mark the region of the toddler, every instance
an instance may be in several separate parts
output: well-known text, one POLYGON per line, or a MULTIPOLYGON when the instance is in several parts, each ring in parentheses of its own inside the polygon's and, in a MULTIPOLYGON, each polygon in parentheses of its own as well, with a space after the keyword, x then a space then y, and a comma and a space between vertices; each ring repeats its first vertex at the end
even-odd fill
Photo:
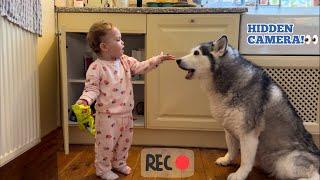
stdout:
POLYGON ((92 25, 87 35, 88 42, 93 51, 99 56, 89 67, 86 74, 85 87, 81 96, 77 102, 78 104, 91 105, 96 99, 95 110, 96 108, 95 123, 96 128, 95 143, 95 160, 96 174, 103 179, 117 179, 118 175, 111 170, 113 169, 126 175, 131 174, 131 169, 126 163, 128 156, 128 152, 131 145, 133 133, 133 121, 132 112, 134 104, 131 77, 132 75, 145 73, 157 67, 163 61, 176 59, 171 55, 163 55, 163 53, 141 62, 131 57, 124 55, 124 43, 121 38, 121 34, 118 28, 107 22, 99 22, 92 25))

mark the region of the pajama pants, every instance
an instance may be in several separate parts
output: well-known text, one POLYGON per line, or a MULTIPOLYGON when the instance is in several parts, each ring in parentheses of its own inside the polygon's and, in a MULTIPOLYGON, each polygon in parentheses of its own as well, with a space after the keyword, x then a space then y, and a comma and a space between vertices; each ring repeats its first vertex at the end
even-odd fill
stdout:
POLYGON ((132 114, 130 113, 122 115, 116 115, 100 113, 97 112, 95 118, 96 133, 95 140, 95 165, 97 174, 103 174, 109 171, 113 168, 119 168, 126 165, 126 161, 128 157, 128 152, 132 142, 133 130, 133 121, 132 114))

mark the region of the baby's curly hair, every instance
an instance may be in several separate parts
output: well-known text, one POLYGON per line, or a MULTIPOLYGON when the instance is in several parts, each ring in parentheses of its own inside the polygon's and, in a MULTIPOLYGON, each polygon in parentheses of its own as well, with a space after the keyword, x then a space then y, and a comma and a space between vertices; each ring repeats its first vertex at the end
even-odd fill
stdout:
POLYGON ((90 28, 88 33, 87 34, 87 38, 89 45, 93 51, 97 54, 101 53, 100 52, 100 44, 102 40, 102 37, 106 35, 108 32, 114 28, 113 24, 109 22, 101 21, 93 24, 90 28))

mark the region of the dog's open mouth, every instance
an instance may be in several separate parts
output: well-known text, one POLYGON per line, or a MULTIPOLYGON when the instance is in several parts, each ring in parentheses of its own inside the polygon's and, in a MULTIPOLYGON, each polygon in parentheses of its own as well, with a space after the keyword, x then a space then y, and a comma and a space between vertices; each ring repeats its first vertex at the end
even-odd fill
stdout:
POLYGON ((187 75, 184 77, 187 79, 191 79, 195 71, 195 69, 189 69, 179 66, 181 69, 188 71, 187 75))
POLYGON ((186 68, 184 64, 181 59, 180 59, 176 61, 179 67, 180 68, 188 72, 186 76, 184 77, 187 79, 191 79, 193 77, 195 70, 196 69, 190 68, 186 68))
POLYGON ((186 76, 184 77, 187 79, 191 79, 195 71, 195 69, 191 69, 189 70, 188 71, 188 72, 186 76))

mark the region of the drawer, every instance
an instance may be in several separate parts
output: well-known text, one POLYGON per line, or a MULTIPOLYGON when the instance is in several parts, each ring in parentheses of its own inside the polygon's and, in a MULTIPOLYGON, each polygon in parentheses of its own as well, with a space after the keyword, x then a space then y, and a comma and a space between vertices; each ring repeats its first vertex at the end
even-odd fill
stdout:
MULTIPOLYGON (((161 34, 167 34, 167 38, 171 38, 170 45, 170 50, 175 49, 179 47, 187 45, 188 49, 186 50, 190 50, 191 45, 196 45, 199 43, 214 40, 222 35, 227 35, 229 42, 233 47, 238 48, 239 28, 240 18, 240 14, 165 14, 167 15, 159 14, 151 14, 147 15, 147 19, 148 33, 161 34)), ((164 43, 168 42, 169 39, 164 38, 164 40, 161 36, 158 40, 164 43)))

